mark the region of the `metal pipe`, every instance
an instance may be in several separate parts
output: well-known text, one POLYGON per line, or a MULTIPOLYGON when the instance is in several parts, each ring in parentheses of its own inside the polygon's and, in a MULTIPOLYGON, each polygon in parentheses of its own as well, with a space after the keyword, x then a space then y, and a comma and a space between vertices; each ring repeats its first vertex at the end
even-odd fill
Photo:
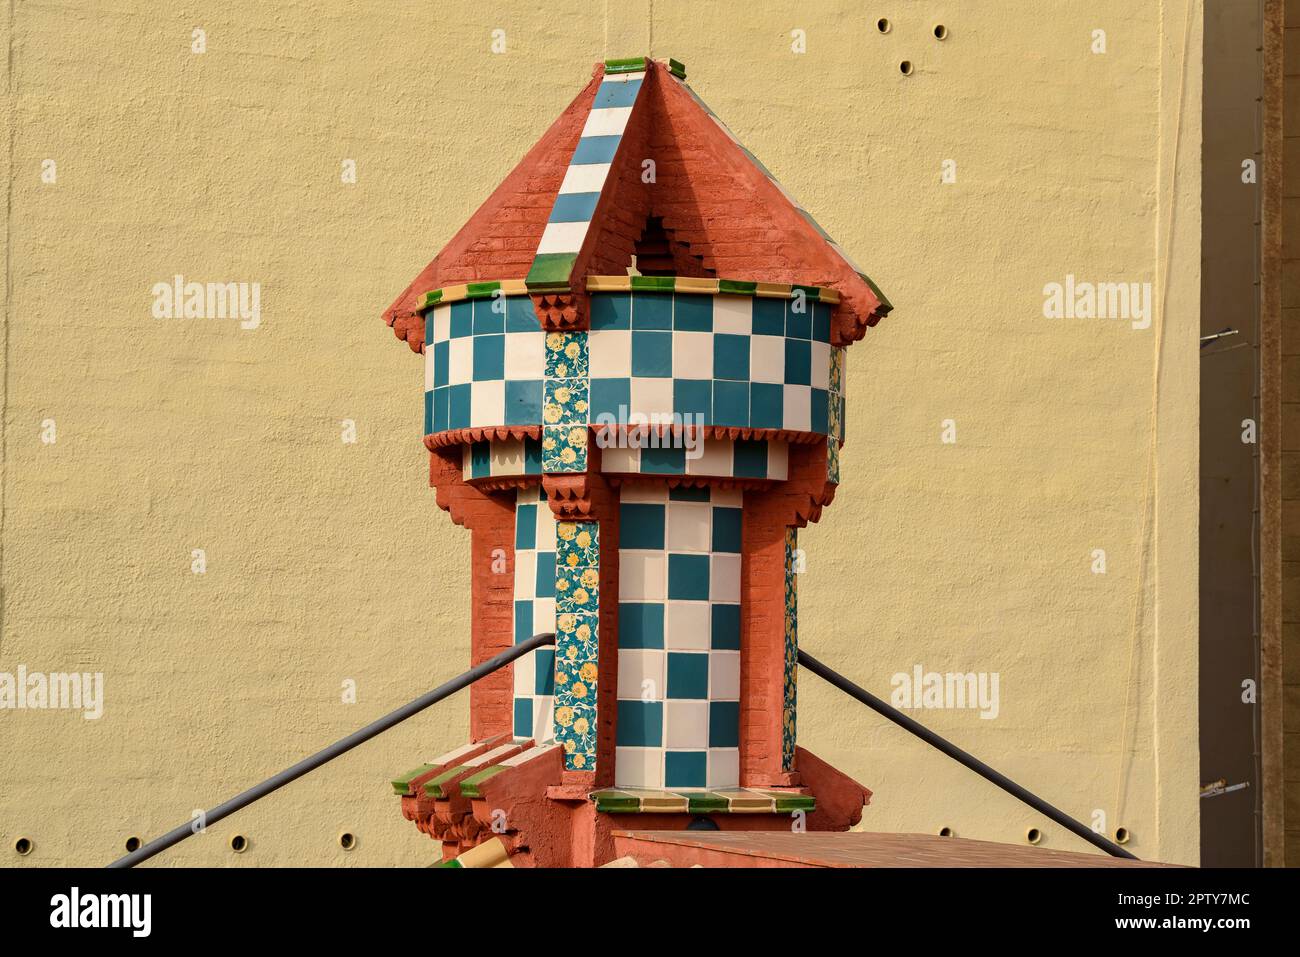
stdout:
POLYGON ((978 774, 1083 839, 1113 856, 1137 860, 1134 855, 1053 806, 991 767, 815 659, 805 651, 798 650, 798 663, 844 692, 978 774))
POLYGON ((555 642, 553 632, 536 635, 480 664, 313 755, 297 763, 203 814, 202 818, 181 825, 169 832, 110 864, 110 868, 130 868, 173 846, 208 826, 217 822, 389 729, 529 652, 555 642))

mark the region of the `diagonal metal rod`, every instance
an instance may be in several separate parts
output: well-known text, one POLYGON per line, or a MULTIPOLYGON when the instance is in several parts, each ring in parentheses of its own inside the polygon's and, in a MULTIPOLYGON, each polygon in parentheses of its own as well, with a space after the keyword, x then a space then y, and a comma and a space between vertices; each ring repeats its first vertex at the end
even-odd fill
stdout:
POLYGON ((1083 839, 1113 856, 1136 860, 1135 856, 1118 845, 1093 831, 983 762, 815 659, 805 651, 799 649, 797 662, 844 692, 978 774, 1083 839))
POLYGON ((207 826, 217 822, 389 729, 531 651, 556 642, 553 632, 536 635, 480 664, 324 749, 206 812, 202 818, 186 823, 108 865, 112 868, 130 868, 171 847, 207 826))

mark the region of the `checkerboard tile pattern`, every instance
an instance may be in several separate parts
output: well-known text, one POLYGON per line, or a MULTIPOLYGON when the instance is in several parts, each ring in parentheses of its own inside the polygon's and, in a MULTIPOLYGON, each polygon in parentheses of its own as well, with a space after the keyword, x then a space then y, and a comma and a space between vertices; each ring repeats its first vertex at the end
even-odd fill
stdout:
POLYGON ((509 425, 535 425, 541 422, 546 339, 527 295, 461 301, 434 306, 426 319, 425 384, 425 435, 461 428, 509 425))
POLYGON ((734 490, 625 486, 621 491, 620 514, 619 674, 615 782, 619 788, 713 788, 737 786, 739 778, 740 590, 742 493, 734 490))
POLYGON ((529 438, 521 439, 487 440, 463 446, 463 478, 474 479, 542 474, 542 441, 529 438))
POLYGON ((591 331, 545 333, 540 329, 529 297, 508 295, 435 304, 427 320, 425 434, 474 427, 542 424, 545 472, 585 471, 585 425, 626 423, 632 413, 724 427, 780 429, 827 435, 844 430, 843 350, 830 346, 830 304, 804 298, 797 286, 791 298, 651 291, 591 292, 591 331))
POLYGON ((555 692, 555 738, 564 748, 565 769, 577 771, 596 771, 597 694, 599 643, 599 524, 593 521, 556 523, 555 596, 556 605, 555 692))
POLYGON ((608 448, 603 450, 601 469, 605 473, 677 475, 765 479, 783 481, 788 477, 788 444, 778 440, 748 440, 706 439, 699 448, 696 456, 692 457, 685 448, 608 448))
POLYGON ((554 203, 526 281, 529 288, 541 290, 566 286, 576 258, 585 240, 598 202, 645 78, 645 70, 605 76, 599 86, 579 140, 554 203))
MULTIPOLYGON (((516 503, 514 593, 514 643, 518 644, 534 635, 554 631, 556 622, 555 584, 556 580, 556 521, 543 493, 536 486, 518 490, 516 503)), ((555 648, 540 648, 514 662, 514 737, 531 738, 540 743, 553 737, 555 648)))
POLYGON ((700 415, 706 425, 780 429, 827 434, 829 423, 831 305, 805 299, 797 291, 791 299, 661 292, 591 293, 590 355, 592 421, 619 416, 619 407, 648 415, 700 415))

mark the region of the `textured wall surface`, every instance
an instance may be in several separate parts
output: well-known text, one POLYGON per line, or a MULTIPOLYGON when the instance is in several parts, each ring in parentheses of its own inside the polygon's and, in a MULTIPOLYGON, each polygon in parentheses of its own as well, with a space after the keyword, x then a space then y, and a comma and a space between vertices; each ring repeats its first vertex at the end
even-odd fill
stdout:
MULTIPOLYGON (((14 1, 7 30, 1 672, 103 672, 105 701, 98 721, 67 710, 0 710, 0 864, 97 864, 115 858, 129 835, 154 836, 464 669, 468 655, 468 537, 433 504, 421 440, 423 366, 378 316, 498 183, 607 56, 670 55, 686 63, 691 85, 882 287, 897 309, 851 350, 843 482, 822 523, 801 534, 800 643, 819 658, 884 696, 900 671, 998 673, 997 718, 964 708, 913 714, 1074 815, 1128 828, 1139 857, 1197 861, 1196 576, 1201 4, 1199 0, 1036 2, 716 3, 441 2, 179 4, 116 0, 85 4, 14 1), (179 274, 192 281, 260 283, 261 325, 246 329, 236 319, 155 319, 153 287, 179 274), (1044 318, 1043 286, 1077 281, 1152 283, 1156 318, 1144 329, 1126 320, 1044 318)), ((373 865, 429 863, 437 849, 402 820, 386 779, 466 740, 465 696, 444 704, 168 853, 158 864, 373 865), (227 847, 236 832, 251 842, 242 856, 227 847)), ((1016 842, 1038 825, 1045 846, 1079 851, 1086 845, 806 674, 799 690, 800 744, 857 777, 875 793, 861 826, 1016 842)))

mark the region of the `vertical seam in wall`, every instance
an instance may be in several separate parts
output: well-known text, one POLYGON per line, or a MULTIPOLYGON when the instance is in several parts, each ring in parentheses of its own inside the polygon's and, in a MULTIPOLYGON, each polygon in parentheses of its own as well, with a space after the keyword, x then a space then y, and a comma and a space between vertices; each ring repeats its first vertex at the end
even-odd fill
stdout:
POLYGON ((8 171, 6 197, 5 238, 5 274, 3 354, 0 358, 0 651, 2 651, 6 624, 5 606, 6 592, 5 587, 4 538, 6 526, 6 510, 9 458, 7 447, 7 417, 9 413, 9 376, 11 305, 13 297, 12 272, 12 212, 16 123, 16 98, 14 90, 13 58, 14 54, 14 0, 9 0, 7 9, 8 31, 6 69, 6 103, 8 115, 8 132, 7 155, 8 171))

